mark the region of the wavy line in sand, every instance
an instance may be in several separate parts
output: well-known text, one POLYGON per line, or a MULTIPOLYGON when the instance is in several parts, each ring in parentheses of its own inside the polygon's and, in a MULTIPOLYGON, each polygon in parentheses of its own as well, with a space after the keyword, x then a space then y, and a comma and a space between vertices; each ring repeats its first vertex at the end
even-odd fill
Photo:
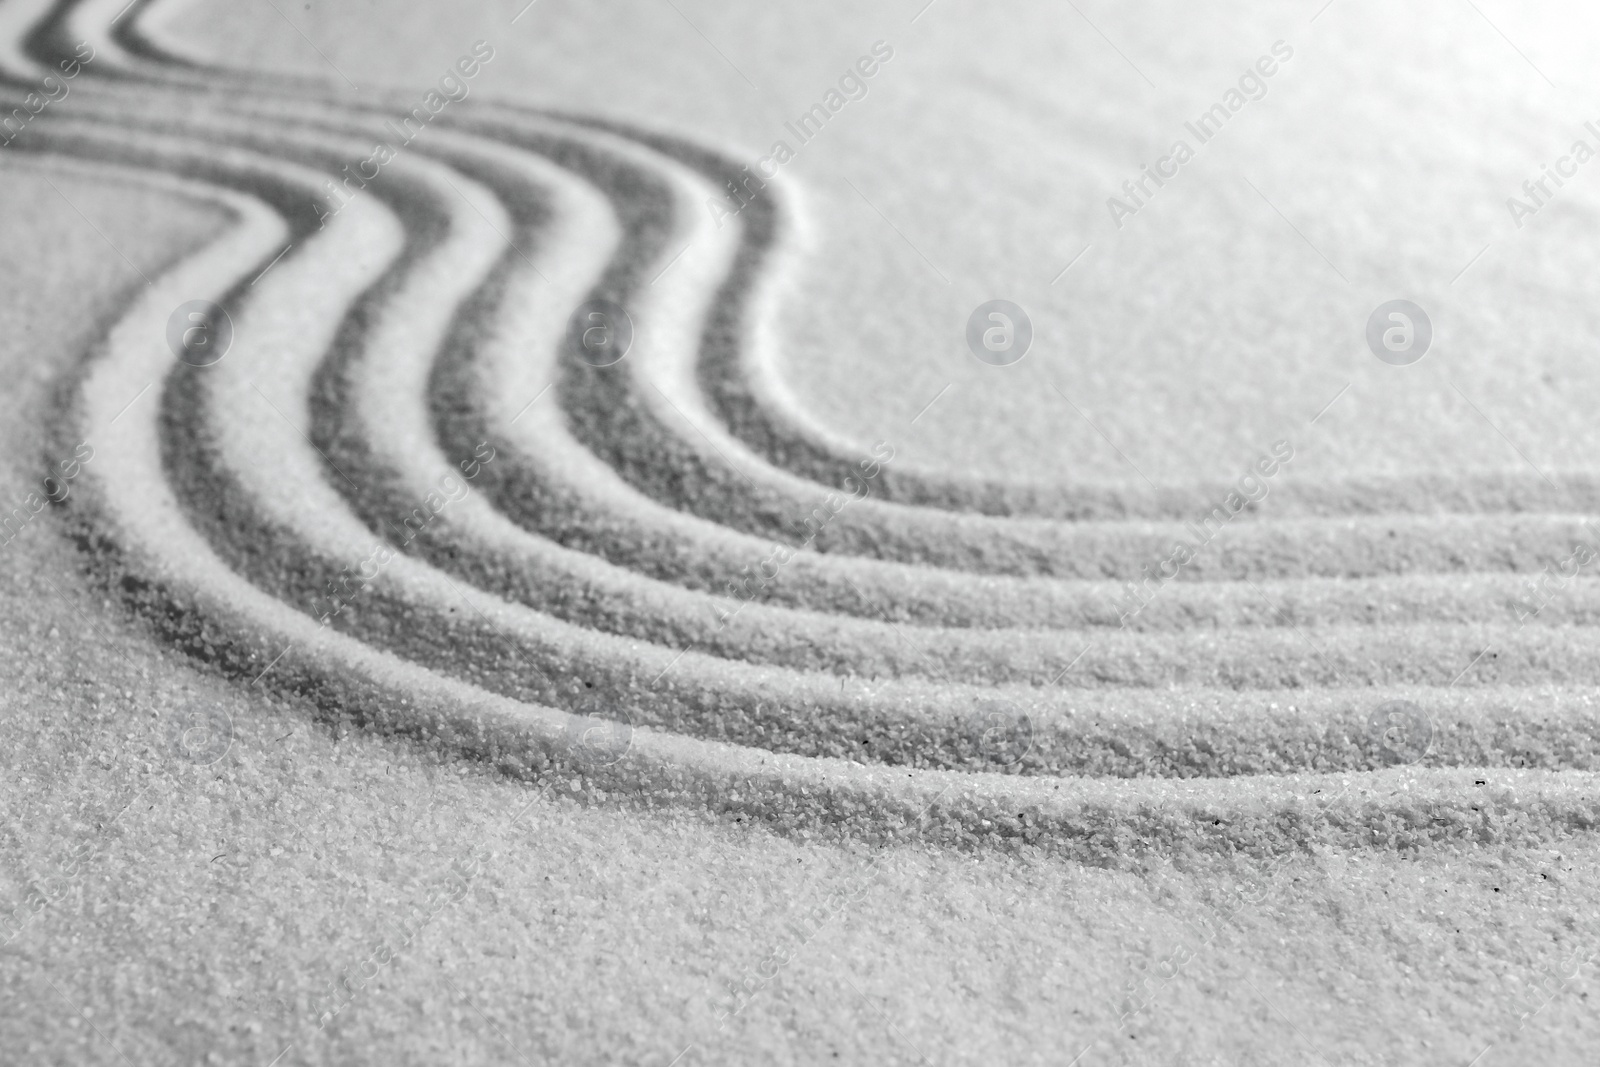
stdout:
MULTIPOLYGON (((322 628, 262 589, 293 584, 371 531, 328 486, 328 471, 279 431, 261 436, 263 424, 218 427, 211 391, 231 387, 236 403, 260 385, 225 371, 204 380, 158 349, 160 299, 191 298, 202 282, 232 276, 236 285, 280 248, 260 244, 269 222, 241 206, 242 232, 173 272, 114 331, 106 357, 86 367, 82 415, 106 415, 110 393, 143 374, 167 375, 159 423, 128 419, 128 438, 117 441, 122 489, 103 479, 83 537, 104 547, 173 633, 199 634, 211 657, 241 670, 264 663, 279 637, 304 642, 306 651, 276 667, 274 685, 319 695, 325 710, 351 706, 376 723, 406 730, 443 726, 462 747, 528 769, 571 762, 563 731, 572 721, 554 709, 505 699, 378 650, 385 643, 408 649, 418 610, 440 611, 448 578, 417 560, 384 575, 396 588, 359 640, 322 628), (205 539, 193 524, 209 509, 225 518, 264 516, 295 530, 286 569, 264 523, 213 521, 205 539), (240 501, 212 492, 219 474, 243 482, 253 458, 283 465, 282 478, 254 478, 240 501), (324 526, 296 502, 314 486, 339 520, 324 526)), ((1244 843, 1368 845, 1379 828, 1405 842, 1481 833, 1556 835, 1592 824, 1583 774, 1517 776, 1537 794, 1532 802, 1499 793, 1488 807, 1461 801, 1459 771, 1390 772, 1364 777, 1362 788, 1394 793, 1313 816, 1301 798, 1330 787, 1328 778, 1239 779, 1204 783, 1053 781, 1049 778, 897 771, 824 758, 802 758, 640 729, 632 752, 611 769, 585 768, 590 782, 646 805, 683 800, 759 816, 785 827, 844 828, 873 837, 912 831, 958 843, 1028 840, 1073 854, 1103 856, 1121 845, 1231 847, 1244 843), (1445 814, 1427 828, 1408 824, 1421 800, 1445 814)), ((278 333, 299 369, 277 381, 277 403, 310 419, 312 386, 324 349, 340 350, 358 308, 384 287, 375 273, 348 272, 344 291, 313 292, 286 258, 268 295, 252 295, 250 306, 270 309, 252 322, 257 343, 278 333), (320 299, 321 339, 292 327, 320 299)), ((317 176, 235 153, 224 166, 213 146, 176 148, 148 135, 117 147, 69 146, 87 156, 192 174, 250 189, 292 218, 305 213, 317 176)), ((412 212, 386 219, 379 206, 356 214, 312 263, 325 272, 380 247, 416 249, 432 239, 420 220, 439 207, 420 195, 412 212)), ((600 648, 594 667, 614 674, 625 658, 608 639, 542 620, 533 627, 570 641, 547 648, 546 665, 585 645, 600 648)), ((465 285, 423 312, 435 344, 445 346, 455 308, 473 289, 465 285)), ((475 265, 483 282, 498 262, 470 241, 448 246, 445 262, 475 265)), ((1228 746, 1212 772, 1248 774, 1243 734, 1218 734, 1228 746)), ((1137 700, 1113 690, 1126 716, 1103 747, 1116 752, 1119 738, 1139 741, 1137 700)), ((462 602, 510 621, 518 608, 486 592, 456 589, 462 602)), ((872 713, 861 706, 829 707, 822 734, 846 732, 872 713)), ((479 648, 475 672, 514 682, 517 670, 479 648)), ((484 627, 469 644, 490 643, 531 625, 522 619, 484 627)), ((283 136, 295 159, 318 157, 303 132, 283 136)), ((479 211, 493 212, 498 197, 461 177, 479 211)), ((1556 723, 1554 739, 1585 734, 1582 722, 1556 723)), ((1492 722, 1505 705, 1480 698, 1479 711, 1492 722)), ((1082 732, 1054 752, 1090 751, 1082 732)), ((1153 734, 1172 741, 1170 706, 1153 734)), ((1586 747, 1576 745, 1564 765, 1586 765, 1586 747)), ((434 638, 460 633, 441 617, 434 638)), ((701 726, 726 722, 727 709, 714 711, 701 726)), ((299 224, 279 217, 277 238, 299 224)), ((395 441, 407 467, 415 450, 395 441)), ((1329 702, 1325 714, 1349 714, 1329 702)))

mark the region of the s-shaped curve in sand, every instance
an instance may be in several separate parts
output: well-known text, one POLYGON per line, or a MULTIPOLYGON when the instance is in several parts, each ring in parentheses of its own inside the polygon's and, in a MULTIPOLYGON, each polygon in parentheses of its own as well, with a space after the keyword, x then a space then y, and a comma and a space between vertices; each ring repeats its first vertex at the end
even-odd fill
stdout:
POLYGON ((87 358, 56 415, 58 441, 94 440, 99 457, 65 514, 104 583, 165 638, 230 676, 311 699, 323 715, 444 740, 519 777, 580 776, 620 805, 705 807, 791 831, 991 849, 1029 846, 1098 863, 1122 863, 1141 852, 1396 848, 1443 840, 1549 841, 1595 826, 1595 593, 1583 591, 1526 627, 1512 613, 1527 568, 1579 535, 1593 482, 1569 480, 1569 498, 1497 497, 1494 485, 1297 486, 1280 516, 1250 516, 1124 628, 1117 599, 1183 532, 1184 503, 1215 486, 1132 493, 977 484, 883 461, 867 491, 808 532, 804 519, 861 472, 859 446, 840 441, 784 398, 767 313, 798 201, 778 189, 719 230, 697 206, 736 170, 722 155, 658 131, 477 101, 455 104, 350 200, 329 191, 400 106, 394 98, 221 70, 176 55, 145 34, 148 7, 95 2, 6 4, 4 63, 21 85, 57 66, 80 39, 96 49, 65 108, 17 148, 167 175, 225 207, 235 221, 218 241, 151 282, 87 358), (224 360, 201 368, 180 361, 165 340, 171 309, 200 298, 228 308, 238 340, 224 360), (570 311, 589 298, 626 306, 638 331, 634 349, 617 365, 592 367, 573 344, 570 311), (1369 713, 1398 696, 1433 715, 1432 741, 1420 766, 1390 769, 1369 713), (127 405, 153 382, 159 403, 127 405))

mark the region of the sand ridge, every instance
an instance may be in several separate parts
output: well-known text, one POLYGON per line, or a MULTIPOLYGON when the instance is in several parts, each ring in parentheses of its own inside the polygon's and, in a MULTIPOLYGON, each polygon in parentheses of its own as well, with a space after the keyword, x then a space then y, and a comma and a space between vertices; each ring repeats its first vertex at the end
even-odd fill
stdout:
POLYGON ((172 62, 137 34, 144 6, 113 28, 108 4, 62 5, 27 35, 29 54, 44 67, 81 31, 124 82, 107 92, 85 90, 26 147, 191 175, 241 219, 233 233, 152 285, 87 364, 59 434, 109 444, 69 512, 111 586, 168 639, 236 677, 297 694, 386 730, 438 734, 517 775, 573 774, 625 805, 705 804, 793 829, 993 848, 1022 842, 1097 862, 1145 849, 1391 848, 1440 839, 1550 840, 1591 826, 1593 631, 1549 617, 1532 630, 1483 620, 1517 594, 1516 578, 1580 529, 1576 505, 1523 516, 1485 507, 1482 491, 1461 490, 1458 512, 1389 514, 1384 493, 1415 501, 1414 485, 1395 485, 1340 513, 1359 488, 1284 486, 1151 603, 1151 621, 1118 634, 1110 591, 1170 545, 1194 488, 1107 499, 1063 494, 1028 503, 1008 488, 885 473, 883 496, 843 508, 736 617, 717 613, 718 593, 797 530, 860 456, 775 404, 760 319, 766 263, 783 250, 785 200, 763 195, 720 231, 698 209, 732 161, 659 133, 464 99, 336 212, 327 187, 395 103, 282 84, 172 62), (587 296, 619 300, 651 328, 621 365, 594 368, 569 346, 564 310, 587 296), (238 349, 215 366, 187 367, 162 345, 166 311, 203 293, 237 315, 238 349), (1397 691, 1441 712, 1425 768, 1391 771, 1366 711, 1397 691), (446 470, 487 442, 496 457, 463 501, 413 541, 392 527, 446 470), (313 599, 377 545, 394 553, 326 627, 313 599), (974 710, 999 696, 1031 738, 1021 757, 996 759, 974 710), (573 715, 624 722, 628 744, 604 766, 572 746, 573 715), (1296 597, 1321 616, 1313 641, 1284 613, 1296 597), (1538 686, 1555 712, 1528 723, 1528 689, 1538 686), (1373 595, 1402 601, 1398 619, 1372 620, 1373 595), (122 413, 153 382, 160 401, 122 413))

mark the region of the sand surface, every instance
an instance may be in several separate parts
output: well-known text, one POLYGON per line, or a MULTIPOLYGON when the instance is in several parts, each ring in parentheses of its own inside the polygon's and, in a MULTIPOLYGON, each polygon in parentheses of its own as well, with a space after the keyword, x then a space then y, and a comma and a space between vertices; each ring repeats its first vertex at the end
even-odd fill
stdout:
POLYGON ((1582 17, 1438 4, 1403 13, 1353 1, 1237 12, 982 6, 415 4, 0 3, 0 61, 13 105, 74 57, 89 58, 0 154, 0 492, 15 532, 0 549, 4 837, 0 837, 0 1061, 26 1063, 1584 1063, 1600 1039, 1588 997, 1599 944, 1600 693, 1591 389, 1586 281, 1599 202, 1585 169, 1519 228, 1503 201, 1581 136, 1595 41, 1582 17), (1114 226, 1105 203, 1279 41, 1277 73, 1146 205, 1114 226), (878 69, 742 211, 708 208, 864 55, 878 69), (353 197, 329 191, 459 61, 464 88, 353 197), (1433 349, 1410 367, 1375 360, 1362 334, 1374 306, 1404 296, 1428 310, 1433 349), (971 308, 999 296, 1027 309, 1033 347, 1012 367, 979 363, 963 338, 971 308), (619 362, 581 358, 567 316, 593 298, 626 308, 634 340, 619 362), (1129 595, 1251 471, 1261 493, 1140 602, 1129 595), (198 299, 227 307, 232 345, 215 363, 167 340, 173 309, 198 299))

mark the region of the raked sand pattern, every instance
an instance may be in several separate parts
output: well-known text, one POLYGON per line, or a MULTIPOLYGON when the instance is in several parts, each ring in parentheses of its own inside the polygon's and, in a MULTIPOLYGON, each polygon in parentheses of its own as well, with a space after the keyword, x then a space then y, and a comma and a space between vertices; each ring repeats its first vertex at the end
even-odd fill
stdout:
POLYGON ((774 181, 735 213, 706 209, 750 181, 742 163, 656 130, 452 97, 496 57, 477 42, 428 99, 361 94, 338 84, 238 74, 183 55, 148 28, 150 3, 9 1, 0 7, 11 102, 72 72, 70 100, 15 143, 43 168, 92 168, 212 204, 230 219, 226 233, 156 278, 114 321, 47 413, 56 459, 90 447, 62 516, 104 584, 145 627, 238 683, 302 697, 322 716, 444 742, 515 777, 579 776, 590 793, 627 808, 702 807, 790 832, 990 850, 1029 846, 1102 864, 1158 853, 1408 848, 1428 842, 1548 843, 1594 827, 1600 815, 1600 593, 1584 580, 1546 598, 1528 576, 1595 540, 1584 520, 1600 482, 1570 477, 1558 495, 1537 480, 1468 475, 1275 484, 1271 513, 1249 503, 1296 455, 1283 439, 1236 482, 1167 488, 1017 487, 898 464, 895 441, 845 442, 797 404, 776 373, 775 283, 795 255, 805 206, 774 181))

